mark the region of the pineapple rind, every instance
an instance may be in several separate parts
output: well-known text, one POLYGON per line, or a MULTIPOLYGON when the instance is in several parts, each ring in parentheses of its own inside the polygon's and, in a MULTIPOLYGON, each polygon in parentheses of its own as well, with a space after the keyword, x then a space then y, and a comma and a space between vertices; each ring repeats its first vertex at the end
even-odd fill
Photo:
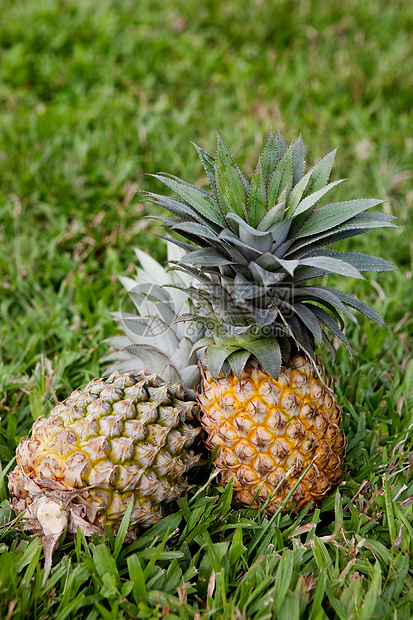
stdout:
POLYGON ((81 390, 76 390, 64 402, 57 404, 47 419, 39 418, 34 425, 31 438, 22 439, 17 450, 17 466, 9 475, 9 487, 13 497, 12 504, 16 514, 26 511, 26 528, 48 535, 38 518, 47 504, 59 515, 59 507, 68 514, 68 532, 75 533, 78 524, 87 535, 96 532, 104 534, 106 525, 116 532, 131 500, 134 500, 127 539, 133 538, 136 526, 150 526, 164 516, 165 506, 190 487, 184 474, 201 460, 191 448, 201 428, 193 424, 198 408, 196 402, 183 400, 185 396, 180 384, 166 385, 157 375, 123 374, 115 372, 107 379, 94 379, 81 390))
POLYGON ((207 373, 204 392, 198 396, 203 415, 201 421, 208 435, 207 444, 211 450, 220 445, 214 464, 220 471, 221 483, 225 484, 233 479, 234 501, 257 508, 264 503, 266 513, 273 514, 299 480, 305 470, 309 468, 293 493, 292 500, 299 511, 312 501, 318 503, 343 477, 341 466, 344 460, 346 444, 344 437, 340 430, 341 414, 334 397, 314 372, 314 367, 302 356, 296 355, 282 371, 277 382, 259 367, 247 366, 238 380, 232 372, 227 378, 221 377, 214 381, 207 373))

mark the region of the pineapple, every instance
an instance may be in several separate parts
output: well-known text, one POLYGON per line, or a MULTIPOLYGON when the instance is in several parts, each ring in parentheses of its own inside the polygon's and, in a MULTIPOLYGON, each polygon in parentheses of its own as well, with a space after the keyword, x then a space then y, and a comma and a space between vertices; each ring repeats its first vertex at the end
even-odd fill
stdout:
MULTIPOLYGON (((204 392, 198 397, 203 411, 202 423, 208 434, 207 445, 211 450, 220 445, 215 462, 216 467, 221 471, 221 481, 224 485, 232 479, 234 491, 234 499, 240 503, 257 508, 263 504, 267 513, 272 514, 279 508, 282 501, 292 489, 293 504, 300 510, 311 501, 318 502, 343 477, 341 468, 345 455, 345 439, 340 431, 341 413, 333 396, 326 390, 308 360, 303 356, 295 355, 281 371, 277 381, 273 380, 261 367, 245 366, 239 380, 233 372, 215 380, 207 373, 204 392)), ((322 368, 316 368, 319 375, 322 368)))
MULTIPOLYGON (((193 345, 202 334, 202 327, 179 324, 170 326, 178 311, 189 311, 190 306, 184 293, 180 290, 160 288, 162 284, 189 285, 192 280, 189 276, 167 273, 156 261, 141 251, 136 251, 142 266, 134 280, 122 280, 141 314, 116 315, 126 334, 111 340, 117 351, 109 356, 116 370, 107 378, 94 379, 54 407, 48 419, 39 418, 34 424, 30 439, 22 439, 17 450, 17 466, 8 477, 14 512, 19 514, 25 511, 24 527, 43 536, 47 566, 64 529, 73 535, 79 525, 86 536, 96 532, 104 535, 106 526, 116 532, 129 504, 133 502, 127 539, 133 538, 137 526, 150 526, 165 514, 165 506, 189 487, 185 473, 200 462, 200 456, 192 446, 200 430, 197 406, 191 389, 199 383, 200 377, 196 351, 192 352, 193 345)), ((179 259, 183 253, 171 246, 168 255, 179 259)))
POLYGON ((189 287, 188 292, 197 305, 197 314, 181 316, 180 321, 196 320, 206 328, 208 336, 195 343, 194 350, 206 349, 204 385, 198 396, 209 449, 219 448, 215 460, 223 485, 232 479, 236 499, 243 504, 263 507, 271 515, 281 506, 301 508, 323 499, 342 477, 345 452, 345 439, 340 429, 341 413, 317 355, 315 347, 324 342, 333 358, 335 353, 330 334, 351 349, 345 334, 343 316, 357 323, 353 308, 383 326, 383 320, 374 310, 353 296, 311 281, 329 274, 362 278, 361 271, 379 271, 395 269, 392 264, 378 257, 325 248, 334 242, 380 227, 394 227, 393 217, 385 213, 367 211, 383 201, 374 199, 358 199, 319 206, 319 201, 342 180, 328 182, 335 155, 333 150, 306 173, 303 141, 301 136, 287 148, 282 134, 271 134, 249 183, 218 135, 215 158, 196 146, 212 188, 207 192, 169 175, 153 175, 179 195, 180 199, 147 192, 148 199, 169 210, 176 217, 163 219, 168 227, 186 238, 186 255, 174 264, 177 269, 198 279, 198 287, 189 287))
MULTIPOLYGON (((192 424, 196 407, 194 401, 185 401, 185 393, 179 384, 167 384, 157 375, 151 375, 115 372, 107 378, 94 379, 53 408, 49 418, 40 418, 35 422, 30 439, 22 439, 17 450, 17 466, 9 477, 10 490, 13 496, 13 507, 18 514, 26 509, 30 528, 46 535, 61 533, 64 526, 73 534, 79 524, 86 535, 95 532, 104 533, 107 524, 116 532, 130 502, 134 501, 130 523, 148 526, 162 518, 162 505, 175 499, 189 487, 183 475, 199 461, 199 455, 190 449, 200 429, 192 424)), ((132 530, 128 538, 135 536, 132 530)))

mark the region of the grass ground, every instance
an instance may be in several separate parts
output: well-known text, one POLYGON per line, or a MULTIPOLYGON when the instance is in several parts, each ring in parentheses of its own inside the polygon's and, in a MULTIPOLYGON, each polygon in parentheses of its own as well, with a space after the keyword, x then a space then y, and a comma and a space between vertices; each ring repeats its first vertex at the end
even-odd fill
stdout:
POLYGON ((278 0, 249 2, 128 0, 2 0, 0 107, 0 366, 0 617, 7 619, 128 618, 299 619, 410 619, 413 615, 413 449, 412 445, 413 399, 412 172, 413 4, 400 1, 278 0), (387 331, 360 319, 364 334, 349 327, 349 336, 356 353, 353 364, 341 349, 333 370, 349 443, 346 480, 313 514, 267 516, 231 505, 230 489, 223 490, 212 483, 178 501, 175 512, 124 548, 121 539, 65 542, 55 554, 53 571, 44 586, 41 544, 11 525, 6 480, 19 439, 28 433, 34 419, 49 412, 57 400, 102 371, 106 338, 117 331, 109 313, 119 309, 122 292, 116 276, 133 272, 135 245, 163 260, 163 246, 148 234, 156 230, 153 221, 142 219, 149 209, 135 198, 135 188, 154 189, 153 181, 143 173, 164 170, 194 182, 202 172, 189 140, 212 150, 217 130, 250 172, 255 162, 247 153, 258 153, 271 127, 282 130, 289 142, 302 132, 311 162, 338 145, 334 178, 350 177, 335 190, 335 198, 377 196, 388 200, 382 208, 398 217, 399 231, 379 231, 351 242, 351 249, 378 254, 397 263, 399 271, 345 285, 386 317, 387 331))

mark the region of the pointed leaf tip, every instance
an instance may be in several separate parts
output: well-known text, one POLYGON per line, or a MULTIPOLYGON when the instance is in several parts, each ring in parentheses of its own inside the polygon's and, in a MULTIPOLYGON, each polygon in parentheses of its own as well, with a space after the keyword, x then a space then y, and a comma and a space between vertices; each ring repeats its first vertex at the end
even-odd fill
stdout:
POLYGON ((244 214, 244 206, 247 201, 247 191, 246 189, 247 183, 231 154, 227 146, 218 134, 217 139, 215 163, 215 174, 217 191, 222 210, 225 214, 231 211, 243 218, 244 214))
POLYGON ((252 179, 251 184, 247 207, 247 213, 252 226, 256 229, 267 210, 267 200, 264 176, 260 161, 256 168, 252 179))

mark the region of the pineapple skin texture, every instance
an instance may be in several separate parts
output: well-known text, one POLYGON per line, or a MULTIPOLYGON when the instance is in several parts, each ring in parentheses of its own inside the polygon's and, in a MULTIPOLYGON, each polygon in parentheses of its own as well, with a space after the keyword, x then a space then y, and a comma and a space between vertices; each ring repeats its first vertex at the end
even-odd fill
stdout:
POLYGON ((78 524, 85 534, 104 533, 107 525, 116 532, 131 500, 134 500, 127 539, 134 539, 136 525, 148 527, 164 516, 164 505, 174 500, 189 487, 185 474, 200 461, 200 456, 190 449, 201 428, 192 422, 199 412, 196 402, 184 400, 184 393, 179 384, 167 385, 156 375, 149 376, 114 372, 108 379, 94 379, 83 388, 75 391, 64 401, 56 405, 47 419, 39 418, 33 426, 31 438, 21 440, 17 450, 17 466, 8 477, 14 512, 18 514, 25 511, 26 528, 42 534, 42 527, 37 518, 37 509, 49 499, 54 501, 68 513, 68 531, 75 534, 78 524))
MULTIPOLYGON (((246 366, 239 381, 234 374, 214 380, 206 372, 204 392, 198 396, 202 414, 201 422, 208 435, 206 442, 209 450, 221 445, 214 462, 220 473, 220 482, 225 486, 232 478, 235 502, 257 508, 264 503, 266 512, 271 515, 275 512, 309 466, 308 470, 292 495, 292 500, 299 511, 312 501, 316 503, 323 499, 343 477, 341 466, 345 458, 346 442, 344 436, 340 431, 341 413, 333 396, 318 377, 310 363, 302 355, 296 355, 282 370, 277 382, 259 367, 246 366)), ((288 501, 287 509, 292 507, 288 501)), ((322 376, 322 369, 317 368, 322 376)))

